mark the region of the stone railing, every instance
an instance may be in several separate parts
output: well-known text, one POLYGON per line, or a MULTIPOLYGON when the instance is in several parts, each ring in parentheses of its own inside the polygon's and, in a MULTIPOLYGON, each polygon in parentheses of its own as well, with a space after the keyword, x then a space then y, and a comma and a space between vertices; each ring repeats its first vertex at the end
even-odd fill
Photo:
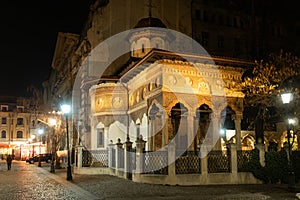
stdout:
MULTIPOLYGON (((135 142, 137 148, 132 148, 132 142, 128 140, 122 144, 120 140, 115 144, 110 144, 107 150, 93 150, 88 151, 83 149, 82 147, 78 147, 76 153, 77 157, 76 164, 75 173, 93 173, 87 170, 93 171, 94 174, 108 174, 118 176, 138 182, 153 183, 157 184, 184 185, 232 184, 248 184, 261 183, 249 172, 243 170, 244 161, 247 162, 247 152, 237 151, 236 144, 229 144, 226 151, 210 151, 204 156, 200 156, 202 152, 196 151, 187 151, 179 155, 176 151, 174 143, 169 143, 168 147, 159 151, 153 152, 145 152, 145 141, 140 139, 135 142)), ((263 166, 264 159, 263 157, 260 162, 263 166)), ((259 148, 260 151, 265 148, 259 148)), ((264 155, 263 151, 260 155, 264 155)))

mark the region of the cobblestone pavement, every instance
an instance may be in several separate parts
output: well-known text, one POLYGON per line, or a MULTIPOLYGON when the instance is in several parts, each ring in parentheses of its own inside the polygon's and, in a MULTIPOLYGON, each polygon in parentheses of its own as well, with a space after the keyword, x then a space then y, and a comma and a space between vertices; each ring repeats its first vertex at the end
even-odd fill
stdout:
POLYGON ((61 200, 70 199, 78 200, 81 199, 96 199, 95 196, 85 191, 79 187, 73 184, 68 183, 67 181, 56 175, 52 174, 45 170, 39 168, 35 165, 31 165, 24 162, 13 161, 12 165, 12 169, 8 172, 6 164, 4 161, 0 161, 0 200, 14 200, 37 199, 43 199, 47 200, 56 199, 63 199, 61 200))
MULTIPOLYGON (((107 175, 79 175, 75 174, 72 181, 66 181, 66 169, 56 169, 55 174, 49 173, 50 168, 49 164, 42 164, 42 168, 37 167, 37 163, 33 165, 22 162, 15 161, 13 162, 11 171, 7 171, 5 162, 0 161, 0 200, 11 199, 9 200, 20 199, 82 199, 117 200, 142 199, 146 200, 150 199, 191 200, 201 199, 208 200, 263 200, 267 199, 274 200, 297 200, 296 193, 287 192, 287 185, 229 185, 207 186, 171 186, 159 185, 143 184, 107 175)), ((300 188, 298 184, 297 189, 300 188)))

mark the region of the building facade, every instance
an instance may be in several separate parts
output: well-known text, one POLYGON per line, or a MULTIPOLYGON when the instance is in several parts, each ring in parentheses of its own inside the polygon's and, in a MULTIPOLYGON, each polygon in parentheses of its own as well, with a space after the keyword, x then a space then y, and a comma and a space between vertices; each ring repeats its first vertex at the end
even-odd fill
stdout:
MULTIPOLYGON (((273 3, 269 1, 246 1, 242 3, 238 1, 215 1, 197 0, 189 1, 175 0, 151 1, 130 0, 126 1, 112 0, 96 0, 92 5, 85 27, 80 35, 69 33, 59 33, 52 64, 53 69, 48 82, 44 83, 44 99, 48 106, 54 108, 63 100, 72 101, 73 109, 73 114, 71 130, 72 148, 79 144, 89 148, 105 148, 111 141, 115 142, 118 138, 125 140, 128 134, 134 138, 140 134, 148 138, 147 148, 153 150, 167 143, 172 136, 168 130, 177 129, 173 118, 167 118, 170 122, 159 131, 157 138, 150 136, 155 122, 151 120, 152 111, 157 114, 161 112, 161 107, 168 111, 166 116, 170 117, 176 109, 183 109, 186 114, 185 128, 189 133, 197 134, 198 142, 191 142, 195 147, 200 140, 201 134, 191 130, 197 127, 197 112, 214 113, 213 116, 220 116, 225 108, 236 123, 226 122, 227 129, 242 133, 240 126, 243 110, 243 96, 241 92, 232 94, 229 83, 233 83, 232 78, 240 81, 243 71, 251 66, 251 62, 247 61, 263 57, 267 53, 286 47, 289 30, 285 23, 272 15, 264 15, 265 11, 271 12, 272 9, 266 10, 273 3), (206 96, 205 91, 199 91, 199 77, 187 75, 181 80, 178 86, 171 86, 179 89, 178 94, 185 94, 180 88, 180 84, 194 83, 189 87, 198 92, 199 98, 197 102, 190 103, 185 96, 176 100, 164 89, 164 84, 169 84, 164 78, 175 80, 175 76, 168 71, 189 71, 189 64, 163 51, 149 51, 156 48, 161 49, 160 44, 171 44, 179 50, 186 45, 179 40, 172 41, 167 38, 161 38, 162 43, 151 45, 151 38, 143 37, 142 33, 137 33, 128 37, 129 48, 127 54, 121 57, 104 72, 102 77, 97 77, 97 72, 110 56, 109 50, 96 52, 97 46, 107 39, 129 29, 138 29, 144 27, 151 27, 166 28, 178 32, 194 39, 205 49, 220 69, 226 89, 225 95, 229 102, 218 107, 207 100, 200 100, 206 96), (140 76, 134 75, 127 76, 129 71, 139 64, 143 66, 145 61, 149 66, 147 54, 154 56, 149 67, 142 69, 140 76), (122 97, 114 99, 112 93, 117 87, 122 97), (117 110, 121 117, 117 120, 112 117, 111 110, 117 110), (145 75, 147 70, 153 74, 152 84, 145 75), (158 65, 162 68, 162 72, 154 72, 158 65), (123 87, 118 85, 120 80, 125 80, 123 87), (154 85, 156 93, 152 92, 154 85), (128 116, 133 116, 130 122, 128 116), (115 123, 116 127, 110 127, 115 123), (115 132, 114 136, 109 132, 115 132), (119 105, 122 109, 118 110, 119 105)), ((208 65, 194 55, 181 51, 185 56, 194 58, 193 63, 205 69, 208 65)), ((242 147, 243 137, 253 145, 253 136, 238 134, 236 138, 242 147)), ((221 127, 217 121, 218 126, 213 127, 215 135, 221 127)), ((189 141, 190 136, 182 135, 183 140, 189 141)), ((208 119, 202 119, 206 122, 200 125, 204 129, 208 119)), ((209 83, 208 88, 214 87, 216 83, 209 83)), ((219 117, 211 119, 208 114, 209 120, 219 120, 219 117)))
POLYGON ((31 112, 29 105, 30 100, 25 98, 9 97, 1 97, 0 103, 1 105, 0 115, 1 119, 0 130, 1 128, 0 147, 0 154, 4 157, 9 154, 13 155, 15 159, 20 159, 25 160, 25 158, 39 154, 39 148, 40 146, 44 152, 45 150, 45 145, 42 144, 41 139, 37 131, 38 126, 37 122, 38 114, 31 112))

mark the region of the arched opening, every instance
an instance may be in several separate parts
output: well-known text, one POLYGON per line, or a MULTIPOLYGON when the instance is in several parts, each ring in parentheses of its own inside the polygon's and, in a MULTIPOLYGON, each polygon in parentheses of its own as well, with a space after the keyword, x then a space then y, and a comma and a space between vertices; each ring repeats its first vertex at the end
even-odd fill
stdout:
POLYGON ((229 106, 225 107, 221 113, 221 123, 222 123, 220 132, 221 134, 221 143, 222 149, 226 149, 226 144, 230 139, 231 138, 236 134, 235 130, 235 126, 234 117, 235 113, 233 109, 229 106))
POLYGON ((162 127, 163 129, 163 119, 162 112, 158 105, 154 104, 151 108, 149 113, 149 117, 151 125, 150 137, 151 145, 152 150, 155 151, 161 148, 162 148, 163 142, 162 127))
POLYGON ((255 148, 255 139, 249 135, 245 136, 242 140, 242 150, 251 150, 255 148))
POLYGON ((181 103, 177 103, 176 105, 172 107, 171 112, 172 131, 171 131, 169 136, 169 140, 171 140, 175 139, 175 141, 176 147, 179 151, 184 150, 184 151, 188 149, 188 145, 187 120, 187 116, 186 116, 188 109, 181 103))
MULTIPOLYGON (((295 134, 294 133, 292 129, 290 133, 291 135, 290 141, 291 147, 293 151, 298 150, 298 148, 297 135, 295 134)), ((287 149, 288 142, 287 131, 284 131, 282 135, 281 134, 280 143, 280 148, 284 148, 286 147, 287 149)))
POLYGON ((205 137, 206 137, 209 127, 211 120, 211 116, 212 110, 208 105, 204 104, 201 105, 201 106, 196 109, 196 117, 195 122, 196 132, 196 136, 194 140, 194 149, 196 150, 201 143, 203 143, 205 137))

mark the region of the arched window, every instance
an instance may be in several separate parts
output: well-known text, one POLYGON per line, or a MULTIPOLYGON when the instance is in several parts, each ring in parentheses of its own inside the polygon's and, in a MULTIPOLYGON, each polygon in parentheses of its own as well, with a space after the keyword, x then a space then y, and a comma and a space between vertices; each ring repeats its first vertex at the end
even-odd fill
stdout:
POLYGON ((21 131, 17 131, 17 138, 23 138, 23 132, 21 131))
POLYGON ((1 133, 1 138, 6 138, 6 131, 4 129, 1 133))
POLYGON ((146 45, 142 44, 142 53, 145 53, 145 46, 146 45))

